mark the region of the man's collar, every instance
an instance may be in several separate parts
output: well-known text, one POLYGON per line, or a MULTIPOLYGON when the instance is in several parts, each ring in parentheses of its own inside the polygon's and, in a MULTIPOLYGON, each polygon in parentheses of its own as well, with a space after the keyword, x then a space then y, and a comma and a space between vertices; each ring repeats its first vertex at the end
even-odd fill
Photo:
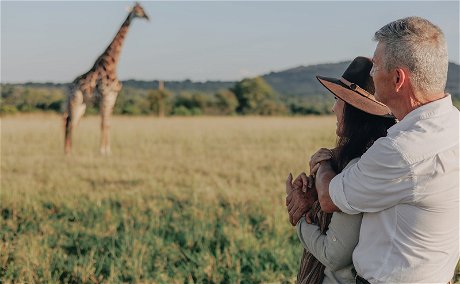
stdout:
POLYGON ((409 113, 400 121, 388 129, 388 135, 395 133, 399 131, 403 131, 408 129, 412 126, 418 121, 437 116, 444 113, 451 111, 453 106, 452 102, 452 98, 450 94, 446 94, 446 96, 438 100, 436 100, 421 106, 413 110, 409 113))

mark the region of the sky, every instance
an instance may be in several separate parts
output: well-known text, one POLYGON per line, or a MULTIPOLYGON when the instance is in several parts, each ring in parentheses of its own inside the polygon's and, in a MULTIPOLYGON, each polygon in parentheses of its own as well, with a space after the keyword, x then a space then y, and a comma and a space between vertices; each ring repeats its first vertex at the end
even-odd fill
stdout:
MULTIPOLYGON (((292 2, 260 1, 245 2, 205 1, 140 1, 142 5, 151 18, 149 22, 139 19, 133 21, 125 41, 117 70, 119 79, 156 80, 189 80, 196 81, 217 80, 232 81, 296 67, 349 60, 359 55, 372 57, 376 44, 372 39, 374 32, 391 21, 408 16, 419 16, 430 20, 444 31, 448 44, 450 61, 459 64, 459 1, 444 2, 416 1, 405 2, 397 1, 378 2, 374 1, 298 1, 292 2)), ((113 38, 134 2, 108 1, 95 2, 83 1, 1 1, 1 69, 0 78, 2 83, 45 82, 65 83, 88 71, 113 38)))

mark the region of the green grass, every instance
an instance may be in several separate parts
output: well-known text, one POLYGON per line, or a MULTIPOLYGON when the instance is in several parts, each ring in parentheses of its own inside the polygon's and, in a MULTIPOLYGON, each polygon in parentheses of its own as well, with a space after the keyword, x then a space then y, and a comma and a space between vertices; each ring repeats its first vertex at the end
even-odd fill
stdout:
POLYGON ((334 142, 334 119, 330 117, 288 118, 173 118, 163 119, 114 117, 112 125, 112 157, 103 157, 98 154, 99 117, 84 118, 75 134, 73 154, 70 158, 63 155, 63 135, 62 122, 58 116, 31 115, 2 118, 2 139, 0 209, 0 235, 2 242, 0 249, 0 278, 5 282, 136 282, 181 283, 185 282, 218 283, 292 282, 295 278, 302 249, 287 219, 284 204, 284 182, 289 172, 298 173, 306 168, 308 157, 320 146, 331 146, 334 142))

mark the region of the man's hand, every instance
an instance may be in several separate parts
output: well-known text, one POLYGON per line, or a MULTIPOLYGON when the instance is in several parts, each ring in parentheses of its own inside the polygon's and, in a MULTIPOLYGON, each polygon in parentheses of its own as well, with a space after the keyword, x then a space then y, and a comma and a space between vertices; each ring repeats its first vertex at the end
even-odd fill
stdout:
POLYGON ((333 151, 329 149, 325 148, 320 148, 316 153, 311 156, 309 164, 310 170, 310 175, 311 175, 315 176, 319 168, 320 164, 320 162, 331 159, 333 156, 333 151))
POLYGON ((317 197, 316 189, 312 188, 313 182, 311 178, 307 177, 305 173, 303 173, 298 176, 294 182, 294 185, 292 185, 292 175, 290 174, 286 182, 286 192, 289 194, 286 198, 286 205, 288 210, 290 222, 294 227, 305 212, 306 212, 310 209, 317 197))

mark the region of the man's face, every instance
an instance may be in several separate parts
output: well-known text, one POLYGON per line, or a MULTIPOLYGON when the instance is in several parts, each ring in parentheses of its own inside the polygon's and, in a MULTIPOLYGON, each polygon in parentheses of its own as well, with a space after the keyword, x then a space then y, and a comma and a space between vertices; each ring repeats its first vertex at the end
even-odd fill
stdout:
POLYGON ((373 66, 370 72, 374 82, 375 88, 375 93, 374 95, 377 100, 385 104, 387 104, 393 92, 392 87, 392 83, 390 71, 389 73, 384 66, 383 58, 384 52, 384 44, 378 43, 372 60, 373 66))

